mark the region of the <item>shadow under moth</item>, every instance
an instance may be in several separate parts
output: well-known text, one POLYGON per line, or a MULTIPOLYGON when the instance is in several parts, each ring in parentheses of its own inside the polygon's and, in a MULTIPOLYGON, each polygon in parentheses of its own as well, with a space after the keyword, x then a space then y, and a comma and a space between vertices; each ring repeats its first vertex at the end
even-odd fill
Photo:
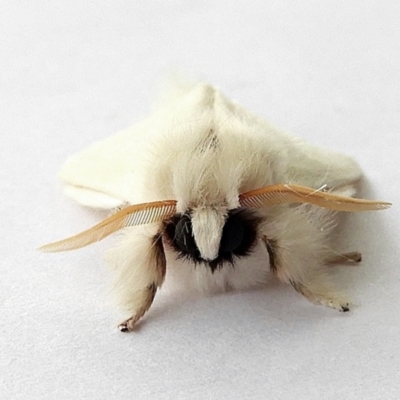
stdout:
POLYGON ((243 289, 266 283, 270 272, 310 300, 341 311, 349 311, 349 301, 329 283, 329 264, 361 261, 359 252, 340 254, 331 249, 329 242, 337 213, 386 209, 391 203, 354 198, 355 185, 362 175, 359 166, 347 156, 313 146, 285 133, 226 98, 219 90, 205 83, 179 88, 149 117, 138 124, 98 143, 69 158, 61 170, 60 176, 65 185, 66 194, 85 206, 112 211, 112 215, 90 229, 64 240, 42 246, 40 250, 52 252, 76 249, 100 240, 121 229, 117 245, 106 255, 115 270, 116 282, 115 289, 122 305, 129 311, 130 317, 118 326, 122 332, 132 331, 137 322, 150 308, 157 291, 163 284, 167 269, 182 271, 202 291, 217 291, 231 289, 243 289))

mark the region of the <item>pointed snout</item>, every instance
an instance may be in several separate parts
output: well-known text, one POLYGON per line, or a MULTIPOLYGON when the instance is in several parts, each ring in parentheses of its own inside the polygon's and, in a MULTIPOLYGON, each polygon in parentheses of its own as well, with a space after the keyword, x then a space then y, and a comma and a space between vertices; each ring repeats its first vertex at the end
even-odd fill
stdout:
POLYGON ((206 261, 213 261, 218 257, 223 228, 225 223, 226 215, 226 210, 210 208, 198 208, 193 210, 192 218, 192 226, 194 238, 202 259, 206 261))

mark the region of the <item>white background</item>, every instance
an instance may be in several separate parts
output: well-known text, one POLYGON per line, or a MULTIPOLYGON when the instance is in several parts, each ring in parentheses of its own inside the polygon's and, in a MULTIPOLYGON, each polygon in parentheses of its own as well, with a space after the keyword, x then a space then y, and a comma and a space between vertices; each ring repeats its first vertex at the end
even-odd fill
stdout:
POLYGON ((125 1, 60 1, 8 1, 0 5, 0 191, 1 231, 0 242, 0 398, 5 399, 303 399, 400 399, 400 301, 399 236, 400 22, 399 1, 125 1), (135 333, 121 334, 115 327, 122 317, 106 300, 110 280, 102 253, 111 245, 112 239, 75 252, 42 255, 34 249, 44 243, 70 235, 99 221, 100 215, 84 209, 64 197, 56 175, 64 160, 76 151, 139 120, 148 112, 159 81, 169 72, 183 70, 220 87, 229 96, 287 131, 320 145, 345 152, 358 160, 366 175, 362 195, 395 203, 389 211, 352 215, 345 224, 340 246, 342 251, 360 250, 364 256, 363 266, 339 268, 338 278, 357 306, 347 315, 312 305, 286 286, 274 284, 264 290, 207 297, 192 297, 184 293, 162 293, 135 333))

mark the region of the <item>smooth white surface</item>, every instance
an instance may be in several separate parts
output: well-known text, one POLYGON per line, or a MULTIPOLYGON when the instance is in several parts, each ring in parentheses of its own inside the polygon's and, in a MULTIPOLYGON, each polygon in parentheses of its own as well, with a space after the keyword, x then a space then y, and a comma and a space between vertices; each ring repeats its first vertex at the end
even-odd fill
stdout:
POLYGON ((103 1, 9 2, 1 6, 0 111, 2 147, 0 161, 1 209, 0 274, 0 397, 6 399, 110 399, 122 397, 136 399, 398 399, 400 395, 400 319, 399 218, 400 40, 400 3, 396 1, 257 1, 141 2, 103 1), (141 118, 149 110, 159 79, 178 68, 221 87, 226 94, 289 132, 329 148, 340 150, 355 157, 365 171, 364 196, 392 201, 394 205, 390 211, 353 215, 347 219, 340 237, 340 250, 360 250, 364 256, 363 266, 334 271, 358 306, 346 315, 307 303, 289 287, 273 284, 265 290, 199 298, 180 292, 162 293, 135 333, 121 334, 114 328, 122 316, 106 302, 109 278, 102 256, 112 239, 73 253, 41 254, 34 249, 45 242, 67 236, 98 221, 103 216, 79 207, 64 197, 56 175, 66 157, 90 143, 118 131, 141 118))

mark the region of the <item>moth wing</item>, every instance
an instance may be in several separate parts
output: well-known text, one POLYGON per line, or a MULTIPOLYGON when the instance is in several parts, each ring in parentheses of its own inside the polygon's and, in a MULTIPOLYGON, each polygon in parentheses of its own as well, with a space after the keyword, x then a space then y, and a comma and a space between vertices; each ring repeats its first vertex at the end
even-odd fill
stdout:
POLYGON ((317 189, 322 187, 328 190, 342 193, 344 195, 355 195, 354 184, 361 178, 362 172, 357 163, 349 156, 333 151, 324 149, 296 139, 292 139, 293 151, 288 152, 287 163, 287 173, 288 182, 311 187, 317 189))
MULTIPOLYGON (((272 169, 273 180, 277 183, 297 184, 317 189, 323 187, 331 191, 342 192, 342 188, 348 187, 343 191, 343 195, 350 193, 355 194, 354 185, 361 177, 362 173, 357 163, 349 156, 330 150, 324 149, 290 135, 263 119, 258 117, 238 104, 232 102, 217 91, 219 123, 222 127, 231 125, 233 131, 242 131, 246 133, 242 140, 238 138, 234 139, 236 146, 245 149, 246 145, 243 141, 252 138, 256 144, 254 151, 248 155, 249 163, 256 162, 262 162, 262 158, 255 158, 254 153, 264 153, 264 158, 272 169)), ((260 168, 261 164, 252 170, 256 171, 260 168)))
MULTIPOLYGON (((227 127, 230 120, 235 131, 247 132, 239 141, 236 136, 233 144, 223 143, 237 152, 237 142, 245 147, 251 136, 256 144, 254 150, 258 153, 263 153, 256 159, 253 153, 248 155, 250 160, 257 163, 255 170, 261 172, 264 160, 269 161, 270 175, 275 177, 270 183, 282 183, 302 185, 317 189, 321 187, 345 195, 355 195, 354 184, 361 176, 361 171, 356 162, 346 155, 320 148, 288 135, 229 100, 216 89, 208 85, 201 84, 174 94, 169 98, 175 98, 175 106, 166 111, 158 113, 138 124, 91 146, 68 159, 60 173, 60 178, 66 185, 66 193, 80 203, 87 206, 107 209, 145 202, 159 200, 158 195, 151 198, 143 197, 149 186, 149 179, 153 180, 154 176, 149 177, 148 170, 152 168, 152 163, 165 153, 154 154, 148 144, 157 143, 159 148, 170 147, 169 152, 178 154, 186 152, 183 147, 188 141, 196 143, 196 135, 185 136, 185 140, 180 140, 183 136, 177 133, 172 137, 170 133, 179 127, 186 127, 187 132, 200 132, 205 131, 198 117, 208 115, 212 115, 219 127, 227 127), (148 159, 152 154, 153 161, 148 159)), ((250 191, 258 186, 246 188, 250 191)), ((229 133, 225 139, 232 139, 229 133)), ((259 187, 266 185, 263 180, 259 187)), ((253 180, 250 175, 245 179, 253 180)))
MULTIPOLYGON (((177 154, 187 154, 186 143, 190 140, 193 148, 198 146, 197 135, 187 135, 187 132, 199 132, 201 137, 203 130, 203 119, 199 118, 207 110, 206 115, 211 114, 210 107, 211 100, 214 96, 215 89, 207 84, 191 85, 178 85, 171 84, 157 105, 154 113, 140 123, 117 134, 105 139, 74 155, 68 159, 62 168, 59 175, 61 180, 65 183, 65 193, 83 205, 96 208, 108 209, 169 198, 173 195, 164 175, 160 177, 165 168, 156 176, 154 174, 154 165, 162 158, 168 161, 173 160, 177 154), (157 193, 150 188, 155 186, 155 177, 162 188, 163 194, 157 193)), ((206 123, 209 118, 205 117, 206 123)))
POLYGON ((140 171, 142 140, 143 122, 94 144, 70 157, 63 166, 59 174, 60 179, 65 183, 65 193, 82 205, 95 208, 106 209, 121 208, 141 201, 137 196, 140 180, 140 171))

